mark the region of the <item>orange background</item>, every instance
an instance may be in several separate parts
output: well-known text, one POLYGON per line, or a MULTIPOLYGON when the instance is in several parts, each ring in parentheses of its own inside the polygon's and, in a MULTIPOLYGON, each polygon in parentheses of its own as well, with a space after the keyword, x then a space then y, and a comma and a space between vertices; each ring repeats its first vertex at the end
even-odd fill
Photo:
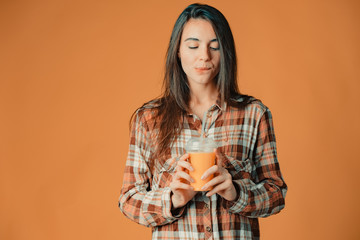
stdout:
MULTIPOLYGON (((7 1, 2 0, 0 7, 0 239, 12 240, 132 239, 150 239, 151 230, 126 219, 117 208, 117 204, 128 147, 128 121, 133 111, 144 102, 160 94, 165 54, 172 27, 177 17, 191 1, 91 1, 87 0, 7 1)), ((242 92, 259 97, 271 110, 274 117, 279 159, 283 175, 289 187, 285 209, 280 214, 260 220, 262 239, 360 239, 359 220, 360 211, 359 174, 360 161, 358 152, 360 108, 360 2, 356 0, 298 1, 279 0, 235 1, 205 1, 216 7, 228 18, 235 37, 239 62, 239 79, 242 92)))

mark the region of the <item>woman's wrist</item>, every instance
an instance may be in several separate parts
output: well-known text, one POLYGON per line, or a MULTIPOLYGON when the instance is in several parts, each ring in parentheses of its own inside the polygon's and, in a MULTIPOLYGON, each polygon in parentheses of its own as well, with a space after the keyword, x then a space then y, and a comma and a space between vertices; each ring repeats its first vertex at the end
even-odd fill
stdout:
POLYGON ((230 201, 235 201, 236 199, 238 194, 235 185, 234 187, 234 183, 231 188, 227 199, 225 200, 230 201))
POLYGON ((171 190, 170 196, 171 202, 171 207, 172 205, 171 209, 174 210, 172 209, 177 209, 178 208, 177 203, 176 199, 175 201, 174 198, 174 194, 171 190))

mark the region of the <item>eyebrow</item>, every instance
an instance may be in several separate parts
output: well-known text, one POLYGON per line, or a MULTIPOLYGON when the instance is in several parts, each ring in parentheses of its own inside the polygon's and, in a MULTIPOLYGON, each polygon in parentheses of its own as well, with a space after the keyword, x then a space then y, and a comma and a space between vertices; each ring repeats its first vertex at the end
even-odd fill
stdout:
MULTIPOLYGON (((187 38, 185 41, 185 42, 188 41, 201 41, 199 39, 190 37, 191 38, 187 38)), ((210 41, 211 42, 217 42, 218 40, 219 39, 215 38, 210 41)))

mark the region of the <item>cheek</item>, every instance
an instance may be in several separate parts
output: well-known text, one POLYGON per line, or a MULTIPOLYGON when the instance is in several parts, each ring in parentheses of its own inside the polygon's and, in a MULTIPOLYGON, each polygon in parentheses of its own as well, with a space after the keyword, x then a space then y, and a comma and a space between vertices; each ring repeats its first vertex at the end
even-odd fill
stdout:
POLYGON ((217 56, 215 59, 214 64, 216 67, 217 68, 219 68, 220 64, 220 56, 217 56))
POLYGON ((192 65, 192 61, 191 57, 190 57, 186 54, 182 54, 180 59, 181 61, 181 63, 184 69, 185 68, 190 67, 192 65))

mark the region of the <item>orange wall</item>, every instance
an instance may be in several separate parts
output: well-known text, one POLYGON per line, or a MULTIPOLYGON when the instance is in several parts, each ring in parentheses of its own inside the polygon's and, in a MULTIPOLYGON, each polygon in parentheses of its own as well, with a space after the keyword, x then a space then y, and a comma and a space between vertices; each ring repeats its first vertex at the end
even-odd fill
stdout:
MULTIPOLYGON (((56 0, 48 1, 0 1, 0 239, 12 240, 133 239, 150 239, 151 230, 127 220, 117 208, 128 144, 128 121, 131 114, 142 103, 160 94, 164 57, 171 30, 177 16, 191 1, 123 1, 56 0)), ((360 231, 358 227, 360 211, 359 181, 357 169, 360 165, 358 150, 359 139, 360 99, 360 5, 358 0, 298 1, 279 0, 235 1, 205 1, 221 10, 228 19, 236 39, 240 73, 239 78, 242 91, 260 98, 273 112, 278 144, 279 161, 289 189, 284 212, 261 221, 262 239, 360 239, 360 231)))

